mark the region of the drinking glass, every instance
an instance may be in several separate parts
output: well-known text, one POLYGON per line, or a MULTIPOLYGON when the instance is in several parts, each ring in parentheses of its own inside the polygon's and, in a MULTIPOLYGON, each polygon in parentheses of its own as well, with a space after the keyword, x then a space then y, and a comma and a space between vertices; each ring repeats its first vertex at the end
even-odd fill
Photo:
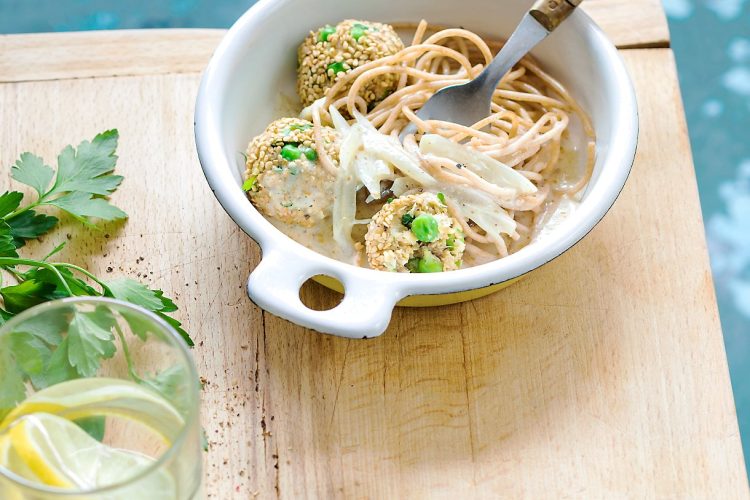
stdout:
POLYGON ((128 303, 111 299, 86 297, 57 300, 32 307, 9 320, 0 329, 0 498, 29 500, 174 499, 193 499, 202 497, 202 439, 199 418, 199 385, 197 373, 186 343, 170 325, 154 313, 128 303), (71 481, 77 474, 83 474, 81 482, 71 481), (64 484, 53 486, 61 476, 64 484))

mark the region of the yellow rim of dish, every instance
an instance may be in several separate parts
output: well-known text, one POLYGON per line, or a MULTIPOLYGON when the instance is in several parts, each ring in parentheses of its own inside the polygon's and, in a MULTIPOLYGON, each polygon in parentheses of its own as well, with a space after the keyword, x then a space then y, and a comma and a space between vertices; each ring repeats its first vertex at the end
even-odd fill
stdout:
MULTIPOLYGON (((512 279, 485 287, 450 293, 441 294, 419 295, 415 295, 406 297, 397 303, 397 306, 406 307, 429 307, 453 304, 473 300, 485 296, 500 290, 518 281, 522 277, 517 277, 512 279)), ((323 275, 318 275, 311 278, 316 282, 326 287, 339 293, 344 293, 344 289, 340 282, 331 277, 323 275)))

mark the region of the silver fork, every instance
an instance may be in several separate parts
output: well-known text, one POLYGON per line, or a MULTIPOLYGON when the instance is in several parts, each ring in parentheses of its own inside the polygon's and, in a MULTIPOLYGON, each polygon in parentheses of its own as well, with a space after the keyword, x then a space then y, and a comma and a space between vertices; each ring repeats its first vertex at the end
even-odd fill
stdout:
MULTIPOLYGON (((572 13, 582 0, 537 0, 523 18, 507 42, 489 65, 474 79, 464 84, 445 87, 434 94, 417 112, 417 116, 423 120, 440 120, 470 126, 489 116, 491 109, 492 95, 502 78, 516 63, 572 13)), ((416 126, 412 123, 402 131, 400 136, 402 140, 409 134, 416 132, 416 126)))

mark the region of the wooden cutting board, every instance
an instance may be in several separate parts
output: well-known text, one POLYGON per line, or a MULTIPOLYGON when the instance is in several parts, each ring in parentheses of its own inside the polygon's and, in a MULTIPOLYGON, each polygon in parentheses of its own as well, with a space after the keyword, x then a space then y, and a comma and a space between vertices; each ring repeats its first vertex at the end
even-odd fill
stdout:
MULTIPOLYGON (((626 188, 610 213, 583 241, 561 257, 507 289, 478 301, 436 309, 398 309, 385 336, 370 341, 346 340, 316 334, 260 311, 245 297, 245 280, 260 258, 258 247, 224 214, 202 177, 193 142, 192 113, 200 73, 223 32, 212 30, 161 30, 3 36, 0 41, 0 190, 10 187, 10 166, 22 151, 35 151, 51 161, 63 146, 115 126, 121 133, 118 170, 127 179, 113 200, 130 214, 129 222, 94 233, 68 221, 60 232, 28 250, 39 257, 69 233, 72 239, 61 256, 105 276, 123 274, 147 280, 178 299, 180 317, 197 342, 193 355, 205 380, 202 417, 211 444, 205 460, 208 498, 284 497, 355 498, 477 497, 534 498, 748 498, 748 488, 709 265, 689 145, 665 19, 657 0, 590 0, 582 4, 622 50, 638 93, 641 128, 637 159, 626 188)), ((335 293, 311 284, 302 293, 309 304, 334 304, 335 293)))

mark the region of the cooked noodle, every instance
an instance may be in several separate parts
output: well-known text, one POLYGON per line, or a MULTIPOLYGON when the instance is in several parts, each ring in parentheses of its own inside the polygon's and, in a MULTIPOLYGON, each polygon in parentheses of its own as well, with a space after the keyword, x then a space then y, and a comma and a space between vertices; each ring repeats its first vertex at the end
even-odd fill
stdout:
POLYGON ((466 253, 482 260, 504 256, 522 246, 529 237, 536 216, 553 196, 575 197, 587 184, 592 174, 595 157, 594 132, 588 117, 564 88, 527 57, 503 78, 493 96, 491 115, 469 127, 443 121, 419 119, 416 112, 436 91, 447 86, 464 83, 477 76, 492 58, 494 49, 477 35, 464 29, 446 29, 435 31, 423 20, 416 28, 412 45, 397 53, 360 66, 337 80, 324 98, 311 107, 317 149, 325 169, 335 173, 336 168, 322 146, 321 124, 332 122, 335 109, 345 116, 354 117, 360 114, 383 134, 396 137, 410 124, 417 126, 418 136, 408 136, 404 142, 405 151, 417 152, 422 134, 436 134, 456 143, 464 144, 516 170, 536 187, 535 192, 515 196, 508 188, 496 185, 450 159, 437 156, 421 157, 421 167, 426 174, 441 184, 483 193, 504 209, 515 223, 515 230, 501 235, 499 231, 486 231, 464 208, 448 199, 448 211, 460 224, 466 236, 466 253), (563 134, 568 127, 572 116, 577 117, 587 140, 585 169, 571 185, 562 185, 556 173, 564 141, 563 134), (367 83, 384 74, 399 74, 398 84, 394 92, 369 110, 360 93, 367 83))

